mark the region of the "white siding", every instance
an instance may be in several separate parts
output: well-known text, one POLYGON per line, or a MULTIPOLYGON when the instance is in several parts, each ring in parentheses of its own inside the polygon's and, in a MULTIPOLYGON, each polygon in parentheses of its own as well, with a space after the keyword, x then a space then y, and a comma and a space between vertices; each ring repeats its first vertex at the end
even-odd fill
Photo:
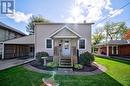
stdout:
MULTIPOLYGON (((57 30, 63 27, 65 25, 57 25, 59 24, 53 25, 48 25, 50 24, 46 25, 36 25, 35 30, 35 42, 36 40, 35 45, 35 53, 38 52, 45 51, 49 53, 49 55, 53 56, 53 49, 51 50, 47 50, 45 47, 45 39, 47 38, 53 33, 57 30)), ((91 25, 86 25, 88 24, 84 25, 76 25, 72 24, 74 25, 66 25, 71 28, 73 29, 71 30, 73 30, 84 38, 86 39, 86 49, 84 50, 80 50, 81 53, 87 51, 91 52, 91 25)))

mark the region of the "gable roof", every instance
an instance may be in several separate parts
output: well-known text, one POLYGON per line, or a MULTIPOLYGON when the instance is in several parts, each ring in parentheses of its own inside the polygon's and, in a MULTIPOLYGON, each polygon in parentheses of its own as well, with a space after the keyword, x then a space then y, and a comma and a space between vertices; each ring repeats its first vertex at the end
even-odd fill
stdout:
POLYGON ((52 37, 64 29, 66 29, 75 34, 76 36, 81 37, 78 33, 73 30, 66 25, 63 26, 63 27, 57 30, 49 36, 51 38, 52 37))
POLYGON ((0 27, 3 27, 7 29, 18 33, 25 36, 26 34, 16 29, 5 24, 1 22, 0 23, 0 27))

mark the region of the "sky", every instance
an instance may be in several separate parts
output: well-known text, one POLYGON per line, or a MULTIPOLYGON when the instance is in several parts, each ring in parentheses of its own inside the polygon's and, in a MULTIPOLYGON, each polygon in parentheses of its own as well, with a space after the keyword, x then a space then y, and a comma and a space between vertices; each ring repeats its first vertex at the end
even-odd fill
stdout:
POLYGON ((29 20, 29 18, 33 15, 39 15, 44 16, 42 17, 49 20, 52 22, 61 23, 59 22, 72 23, 83 23, 84 19, 87 23, 95 23, 93 26, 92 31, 94 32, 98 27, 102 27, 107 21, 113 22, 117 22, 124 21, 129 28, 130 26, 130 4, 124 8, 120 9, 122 7, 128 3, 130 1, 128 0, 15 0, 15 13, 13 14, 0 14, 0 22, 2 22, 23 32, 27 33, 26 30, 26 25, 28 24, 29 20), (108 19, 105 19, 106 18, 108 19), (103 20, 105 21, 102 21, 103 20))

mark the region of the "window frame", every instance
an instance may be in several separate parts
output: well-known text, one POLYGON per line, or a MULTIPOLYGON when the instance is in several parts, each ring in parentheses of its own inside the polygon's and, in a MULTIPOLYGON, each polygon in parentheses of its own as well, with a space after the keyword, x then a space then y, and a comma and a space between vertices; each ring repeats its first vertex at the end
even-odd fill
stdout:
POLYGON ((45 49, 47 49, 52 50, 53 48, 53 39, 49 38, 45 38, 45 49), (47 40, 51 40, 51 42, 52 44, 51 43, 52 47, 51 48, 47 48, 47 40))
POLYGON ((86 39, 84 38, 80 38, 78 41, 78 49, 81 50, 86 50, 86 39), (80 48, 80 44, 79 46, 80 43, 80 40, 84 40, 85 42, 85 48, 84 49, 80 48))

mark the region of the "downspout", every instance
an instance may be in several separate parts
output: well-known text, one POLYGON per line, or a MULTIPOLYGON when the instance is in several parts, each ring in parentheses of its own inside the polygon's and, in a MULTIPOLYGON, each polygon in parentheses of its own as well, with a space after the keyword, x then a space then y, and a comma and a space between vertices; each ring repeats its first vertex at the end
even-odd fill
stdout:
POLYGON ((2 45, 2 61, 4 58, 4 42, 2 45))

